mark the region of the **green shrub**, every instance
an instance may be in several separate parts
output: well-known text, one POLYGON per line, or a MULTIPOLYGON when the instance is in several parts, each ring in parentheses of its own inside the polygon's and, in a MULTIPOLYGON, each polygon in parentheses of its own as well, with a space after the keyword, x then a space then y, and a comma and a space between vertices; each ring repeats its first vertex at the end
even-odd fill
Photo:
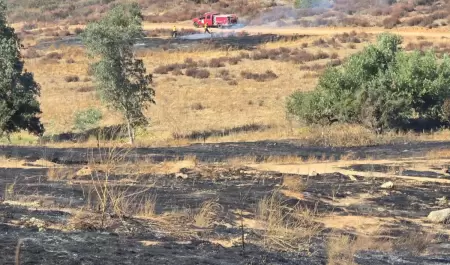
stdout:
POLYGON ((326 7, 330 5, 330 1, 326 0, 295 0, 295 7, 298 8, 307 8, 322 7, 326 7))
POLYGON ((79 131, 86 131, 86 130, 94 128, 98 126, 99 122, 102 118, 102 112, 97 109, 91 108, 83 111, 79 111, 75 114, 74 127, 75 129, 79 131))
POLYGON ((378 132, 388 129, 397 129, 410 128, 418 121, 430 121, 436 124, 443 124, 446 120, 444 106, 444 102, 450 95, 450 59, 446 54, 440 61, 433 51, 422 52, 416 51, 409 53, 401 50, 402 38, 391 34, 381 34, 376 44, 368 46, 362 51, 350 57, 343 65, 335 67, 329 67, 320 78, 316 90, 308 93, 296 92, 288 99, 287 108, 290 113, 309 123, 329 124, 334 122, 355 123, 361 124, 378 132))

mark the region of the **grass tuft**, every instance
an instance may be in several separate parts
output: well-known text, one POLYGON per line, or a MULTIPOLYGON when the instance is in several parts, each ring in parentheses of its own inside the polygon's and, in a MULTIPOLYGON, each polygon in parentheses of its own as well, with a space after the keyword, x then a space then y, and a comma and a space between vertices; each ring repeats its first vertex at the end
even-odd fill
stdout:
POLYGON ((196 226, 206 228, 211 226, 218 216, 223 210, 222 206, 215 200, 209 200, 203 203, 202 203, 198 211, 194 216, 194 222, 196 226))

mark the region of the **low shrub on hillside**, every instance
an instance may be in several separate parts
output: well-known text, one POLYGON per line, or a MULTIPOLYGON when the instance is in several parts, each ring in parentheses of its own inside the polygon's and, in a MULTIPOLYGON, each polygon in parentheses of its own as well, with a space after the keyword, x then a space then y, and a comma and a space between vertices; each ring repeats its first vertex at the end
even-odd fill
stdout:
POLYGON ((329 124, 334 122, 353 123, 361 124, 375 131, 380 132, 391 129, 417 128, 419 123, 426 121, 430 124, 445 124, 443 105, 444 101, 450 97, 450 90, 448 86, 450 82, 450 58, 447 54, 440 61, 433 51, 421 52, 404 52, 401 48, 402 38, 396 35, 388 34, 383 34, 378 37, 377 44, 366 47, 363 51, 351 56, 342 66, 327 68, 319 80, 316 90, 307 93, 301 92, 295 92, 290 98, 287 105, 288 111, 307 123, 316 123, 329 124))
POLYGON ((46 60, 47 59, 59 60, 63 58, 62 54, 55 52, 51 52, 45 55, 46 60))
POLYGON ((347 17, 342 20, 343 23, 348 26, 361 27, 370 27, 371 25, 370 21, 364 18, 360 17, 347 17))
POLYGON ((327 41, 326 41, 322 38, 318 38, 320 39, 314 40, 312 44, 315 46, 322 47, 326 47, 324 48, 328 47, 328 45, 327 41))
POLYGON ((185 71, 185 75, 188 76, 199 79, 205 79, 209 78, 210 74, 210 72, 209 71, 205 69, 193 68, 189 68, 185 71))
POLYGON ((172 64, 164 65, 159 66, 154 69, 153 73, 158 74, 166 74, 172 71, 176 71, 174 70, 181 71, 179 70, 184 69, 188 66, 185 64, 181 64, 176 63, 172 64))
POLYGON ((389 17, 384 19, 382 23, 384 28, 388 29, 392 29, 393 28, 397 25, 400 24, 400 16, 399 18, 398 14, 394 14, 389 17))
POLYGON ((322 51, 318 51, 315 55, 314 57, 316 60, 325 59, 329 58, 331 56, 327 53, 322 51))
POLYGON ((225 66, 224 61, 225 61, 228 59, 223 57, 224 58, 214 58, 209 61, 208 66, 212 68, 218 68, 223 67, 225 66))
POLYGON ((414 50, 424 50, 431 49, 433 47, 433 43, 429 41, 421 41, 417 43, 409 43, 405 46, 405 50, 409 51, 414 50))
POLYGON ((217 75, 215 76, 222 79, 226 81, 227 81, 231 80, 231 76, 229 71, 225 69, 221 69, 223 70, 218 71, 217 75))
POLYGON ((326 68, 326 65, 322 64, 314 63, 316 64, 307 65, 303 65, 299 67, 300 70, 305 71, 312 71, 312 72, 316 71, 320 71, 326 68))
POLYGON ((242 60, 241 57, 235 56, 237 57, 231 57, 228 59, 228 63, 231 65, 236 65, 242 60))
POLYGON ((278 77, 273 71, 269 70, 265 71, 267 72, 261 74, 257 73, 253 73, 248 71, 243 71, 241 72, 241 76, 246 79, 251 79, 255 80, 259 82, 262 82, 276 79, 278 77))
POLYGON ((74 75, 68 75, 70 76, 66 76, 65 75, 64 80, 69 83, 72 82, 79 82, 80 80, 78 76, 74 75))

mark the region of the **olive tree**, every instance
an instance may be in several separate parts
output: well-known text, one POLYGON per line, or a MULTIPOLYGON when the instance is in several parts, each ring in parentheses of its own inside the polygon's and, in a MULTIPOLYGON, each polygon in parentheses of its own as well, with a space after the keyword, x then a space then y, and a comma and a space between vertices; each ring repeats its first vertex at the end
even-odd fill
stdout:
POLYGON ((146 69, 141 59, 136 59, 133 49, 134 44, 144 37, 142 26, 142 16, 139 7, 135 4, 129 5, 118 5, 108 12, 100 21, 91 23, 86 28, 82 35, 83 41, 91 58, 95 60, 90 66, 93 71, 98 92, 105 103, 111 108, 121 112, 126 122, 130 144, 134 143, 134 129, 138 126, 146 125, 148 121, 143 112, 154 100, 155 91, 150 87, 152 80, 151 75, 146 74, 146 69))
POLYGON ((411 127, 412 122, 419 120, 425 120, 440 124, 447 122, 445 100, 450 97, 450 59, 446 54, 439 60, 432 50, 425 52, 416 51, 409 53, 401 49, 402 38, 391 34, 381 34, 376 44, 370 45, 360 52, 352 56, 341 66, 328 68, 320 78, 316 90, 308 93, 296 92, 290 97, 287 104, 288 112, 309 123, 322 123, 327 124, 335 122, 354 123, 359 123, 378 132, 388 129, 399 129, 411 127))
POLYGON ((9 134, 22 130, 27 130, 28 132, 39 136, 43 134, 44 128, 40 121, 39 115, 41 114, 40 105, 38 98, 40 91, 40 87, 34 79, 33 74, 24 70, 24 62, 21 57, 20 50, 21 46, 20 41, 13 28, 8 25, 6 16, 7 10, 6 5, 4 0, 0 0, 0 136, 5 135, 9 138, 9 134))

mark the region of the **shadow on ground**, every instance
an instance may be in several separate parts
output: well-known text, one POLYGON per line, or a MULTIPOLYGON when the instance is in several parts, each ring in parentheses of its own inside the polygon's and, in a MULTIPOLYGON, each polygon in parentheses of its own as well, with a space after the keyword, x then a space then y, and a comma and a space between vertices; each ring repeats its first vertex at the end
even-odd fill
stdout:
MULTIPOLYGON (((209 162, 215 162, 226 161, 233 158, 238 158, 253 157, 260 161, 270 157, 285 156, 297 156, 304 159, 312 157, 338 160, 342 156, 346 156, 350 154, 360 159, 368 158, 375 159, 395 159, 417 157, 424 157, 430 150, 444 149, 448 148, 450 142, 421 142, 405 143, 360 147, 316 147, 304 144, 298 141, 260 141, 256 142, 243 142, 227 143, 205 144, 197 144, 181 147, 134 148, 128 150, 122 149, 113 149, 117 152, 121 152, 126 153, 128 159, 138 161, 161 161, 175 159, 189 156, 193 156, 200 161, 209 162)), ((0 149, 0 155, 22 159, 30 160, 45 159, 56 163, 69 164, 86 164, 91 157, 96 158, 111 151, 111 148, 55 148, 43 146, 2 146, 0 149)))

